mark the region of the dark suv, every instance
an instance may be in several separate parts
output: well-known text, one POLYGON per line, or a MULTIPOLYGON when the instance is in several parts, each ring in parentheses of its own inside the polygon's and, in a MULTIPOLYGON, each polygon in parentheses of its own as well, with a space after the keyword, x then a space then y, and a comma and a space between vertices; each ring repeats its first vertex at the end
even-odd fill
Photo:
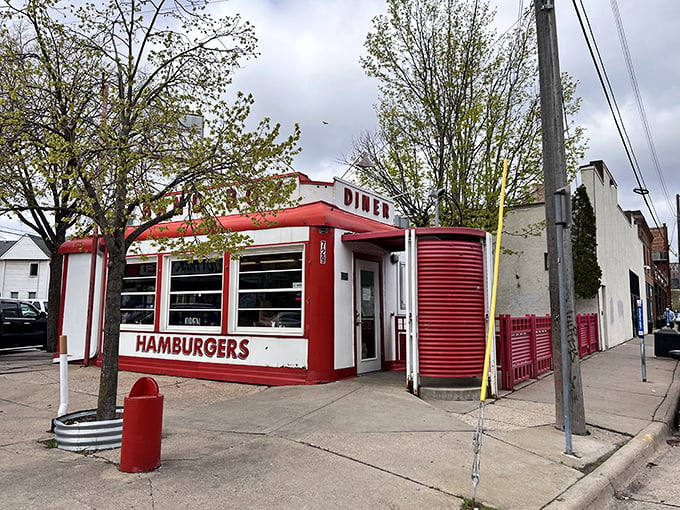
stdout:
POLYGON ((39 346, 44 348, 46 344, 47 317, 45 313, 37 310, 32 304, 14 299, 4 298, 0 298, 0 348, 19 346, 39 346))

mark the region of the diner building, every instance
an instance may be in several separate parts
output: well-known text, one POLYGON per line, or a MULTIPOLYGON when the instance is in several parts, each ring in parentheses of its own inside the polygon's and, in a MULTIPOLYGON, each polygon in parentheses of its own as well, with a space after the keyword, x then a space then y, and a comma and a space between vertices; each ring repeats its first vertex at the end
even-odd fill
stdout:
MULTIPOLYGON (((481 375, 486 335, 489 279, 489 236, 481 231, 463 228, 402 228, 391 200, 341 179, 325 182, 315 181, 296 173, 298 206, 279 211, 271 221, 256 225, 246 217, 236 214, 221 218, 222 224, 253 239, 237 258, 223 252, 211 260, 190 261, 159 250, 149 238, 136 241, 135 254, 128 257, 122 295, 119 362, 121 370, 270 385, 309 384, 332 381, 380 370, 404 370, 417 387, 420 377, 472 377, 481 375)), ((102 347, 106 253, 103 243, 94 238, 70 241, 61 248, 64 258, 61 333, 68 336, 69 359, 99 359, 102 347)), ((183 235, 179 223, 164 224, 165 235, 183 235)))

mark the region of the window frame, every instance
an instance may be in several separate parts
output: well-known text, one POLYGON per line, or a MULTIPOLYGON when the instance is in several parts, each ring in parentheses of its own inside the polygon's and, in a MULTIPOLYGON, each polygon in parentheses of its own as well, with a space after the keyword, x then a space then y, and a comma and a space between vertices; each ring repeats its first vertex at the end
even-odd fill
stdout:
POLYGON ((398 308, 401 313, 405 313, 406 309, 407 293, 406 291, 407 275, 406 263, 400 260, 397 263, 397 278, 398 300, 398 308))
MULTIPOLYGON (((156 323, 157 312, 159 307, 158 296, 159 283, 158 278, 161 268, 160 261, 155 257, 146 257, 146 258, 135 256, 126 259, 126 265, 131 264, 155 264, 156 270, 153 276, 154 288, 153 292, 126 292, 121 289, 121 317, 120 330, 149 331, 154 330, 156 323), (123 308, 122 301, 124 295, 154 295, 154 308, 141 308, 138 310, 147 310, 152 313, 153 318, 150 324, 144 324, 126 323, 122 321, 123 308)), ((150 280, 153 277, 143 277, 150 280)))
MULTIPOLYGON (((247 248, 240 256, 247 256, 268 255, 292 253, 301 255, 301 288, 290 287, 285 289, 291 291, 299 291, 301 296, 300 315, 300 327, 254 326, 238 326, 239 302, 240 291, 239 287, 241 258, 232 258, 230 262, 229 315, 228 325, 230 334, 252 334, 282 336, 304 336, 305 312, 306 267, 305 260, 306 248, 305 244, 289 244, 264 247, 247 248)), ((253 289, 248 289, 251 293, 253 289)))
MULTIPOLYGON (((175 294, 178 295, 183 292, 172 292, 172 266, 173 262, 187 261, 186 259, 177 256, 167 255, 163 257, 163 265, 164 269, 162 277, 160 301, 159 305, 161 313, 160 330, 164 332, 173 332, 203 334, 222 334, 222 327, 225 322, 225 303, 224 280, 228 275, 225 260, 228 255, 222 254, 218 256, 221 262, 221 278, 219 290, 213 290, 203 291, 204 293, 220 295, 220 322, 218 326, 194 325, 187 324, 179 325, 174 325, 170 324, 170 315, 171 295, 175 294)), ((203 273, 206 274, 218 274, 216 273, 203 273)))
POLYGON ((29 262, 29 277, 32 278, 37 278, 39 275, 39 263, 35 262, 31 262, 30 264, 29 262))

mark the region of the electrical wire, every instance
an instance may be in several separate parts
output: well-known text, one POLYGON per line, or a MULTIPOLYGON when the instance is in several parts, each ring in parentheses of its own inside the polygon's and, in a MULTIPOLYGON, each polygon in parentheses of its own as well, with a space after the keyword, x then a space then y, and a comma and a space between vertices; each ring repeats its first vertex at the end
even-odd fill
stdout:
POLYGON ((650 128, 643 100, 640 91, 632 59, 627 41, 623 24, 618 6, 617 0, 610 0, 610 3, 616 24, 619 38, 635 99, 650 153, 659 181, 661 188, 666 200, 666 204, 672 215, 676 215, 664 178, 652 134, 650 128))
MULTIPOLYGON (((649 193, 636 156, 629 137, 604 64, 589 20, 582 0, 578 0, 581 6, 579 10, 576 0, 572 0, 573 5, 599 80, 628 160, 634 175, 643 200, 657 229, 663 233, 659 223, 658 214, 649 199, 649 193), (584 17, 587 24, 587 30, 584 22, 584 17)), ((666 236, 665 245, 677 256, 666 236)))

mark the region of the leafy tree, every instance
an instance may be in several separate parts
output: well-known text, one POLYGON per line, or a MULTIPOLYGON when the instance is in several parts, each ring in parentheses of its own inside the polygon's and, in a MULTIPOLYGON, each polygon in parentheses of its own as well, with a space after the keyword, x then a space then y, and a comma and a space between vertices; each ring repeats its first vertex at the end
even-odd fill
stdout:
MULTIPOLYGON (((254 56, 256 40, 251 26, 236 16, 217 19, 208 13, 205 0, 110 0, 106 5, 90 4, 69 8, 61 21, 55 21, 58 14, 57 3, 31 0, 7 14, 17 23, 36 18, 30 30, 35 40, 48 36, 48 29, 56 26, 67 36, 69 47, 78 48, 80 61, 88 75, 98 79, 89 90, 97 106, 81 113, 89 120, 77 126, 75 136, 52 149, 49 156, 62 171, 56 176, 44 176, 45 182, 55 178, 72 181, 71 196, 82 219, 78 226, 97 225, 106 247, 107 269, 104 337, 97 419, 109 419, 115 415, 117 385, 121 295, 127 253, 142 233, 148 233, 160 249, 170 249, 194 258, 211 258, 222 252, 235 253, 248 242, 247 236, 229 231, 219 223, 219 217, 237 210, 260 222, 281 207, 289 204, 294 180, 274 177, 285 169, 297 151, 298 127, 291 136, 281 137, 279 125, 264 119, 251 131, 247 126, 253 98, 239 93, 232 105, 222 99, 241 60, 254 56), (185 236, 170 239, 159 224, 170 219, 183 222, 185 236), (225 192, 235 186, 239 193, 225 192)), ((67 76, 59 76, 54 80, 74 85, 67 76)))
MULTIPOLYGON (((535 29, 530 15, 525 16, 514 30, 499 36, 492 27, 495 14, 484 0, 389 0, 387 13, 373 18, 373 30, 366 39, 367 56, 360 60, 367 74, 379 80, 380 99, 377 108, 378 133, 362 135, 355 143, 355 153, 368 155, 376 166, 357 169, 359 179, 394 197, 399 209, 416 226, 429 226, 437 201, 442 225, 476 227, 493 231, 497 216, 503 161, 510 160, 506 202, 508 206, 531 202, 542 181, 540 116, 535 29)), ((574 170, 584 149, 582 128, 574 127, 566 136, 570 167, 574 170)), ((575 83, 565 75, 563 85, 567 115, 578 111, 580 101, 574 97, 575 83)))
MULTIPOLYGON (((76 222, 77 196, 72 192, 76 182, 66 177, 76 160, 53 156, 70 144, 76 144, 90 123, 99 116, 100 101, 93 91, 100 87, 100 78, 88 74, 91 64, 83 61, 84 54, 76 47, 60 25, 52 23, 44 11, 27 5, 22 25, 3 24, 0 37, 0 212, 13 214, 43 239, 50 253, 50 276, 48 294, 50 306, 47 331, 47 351, 56 351, 61 301, 61 282, 63 258, 58 249, 67 237, 67 232, 76 222), (34 29, 42 25, 40 33, 34 29)), ((79 156, 82 161, 95 156, 83 153, 79 156)), ((5 12, 5 21, 11 20, 11 13, 5 12)))
POLYGON ((571 228, 572 254, 574 274, 574 289, 577 297, 588 299, 596 297, 600 287, 602 272, 597 259, 596 224, 596 219, 593 208, 584 185, 580 185, 576 190, 572 198, 572 224, 571 228))

